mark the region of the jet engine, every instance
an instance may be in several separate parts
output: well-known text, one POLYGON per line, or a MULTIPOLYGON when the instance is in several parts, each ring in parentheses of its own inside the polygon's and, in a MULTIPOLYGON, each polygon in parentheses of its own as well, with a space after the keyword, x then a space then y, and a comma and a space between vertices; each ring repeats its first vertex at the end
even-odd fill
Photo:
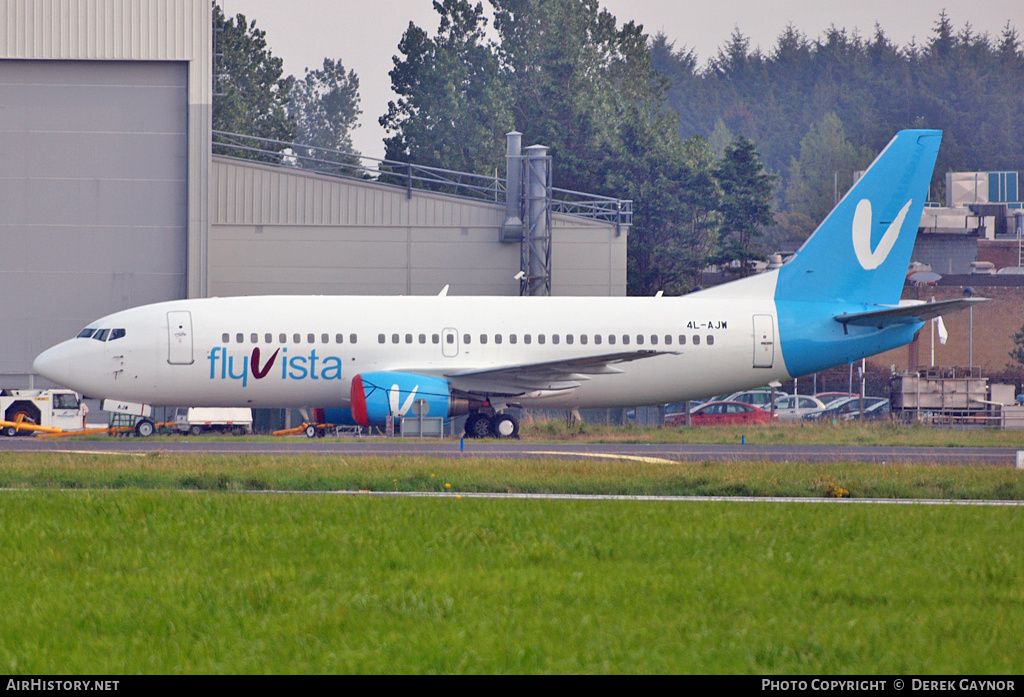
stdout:
POLYGON ((350 396, 352 417, 361 426, 383 426, 388 416, 399 417, 413 416, 450 417, 467 414, 473 409, 478 409, 486 405, 486 401, 467 395, 458 395, 451 387, 449 381, 443 378, 411 373, 384 371, 357 374, 352 380, 350 396), (422 413, 417 412, 418 408, 423 408, 422 413))

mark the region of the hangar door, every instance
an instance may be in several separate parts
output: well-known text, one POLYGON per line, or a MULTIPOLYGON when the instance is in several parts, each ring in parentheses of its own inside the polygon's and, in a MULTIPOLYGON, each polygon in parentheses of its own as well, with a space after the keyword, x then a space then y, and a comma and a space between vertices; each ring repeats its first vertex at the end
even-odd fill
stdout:
POLYGON ((186 288, 187 162, 187 64, 183 62, 21 60, 0 60, 0 261, 0 294, 5 300, 0 322, 0 380, 3 387, 24 385, 33 357, 46 347, 76 334, 86 323, 111 312, 140 304, 184 297, 186 288))

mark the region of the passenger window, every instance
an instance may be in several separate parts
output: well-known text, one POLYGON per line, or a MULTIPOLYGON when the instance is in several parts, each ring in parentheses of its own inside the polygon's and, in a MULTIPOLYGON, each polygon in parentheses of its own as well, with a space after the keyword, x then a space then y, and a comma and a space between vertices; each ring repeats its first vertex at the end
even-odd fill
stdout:
POLYGON ((321 343, 325 344, 329 344, 330 342, 330 338, 328 334, 325 333, 321 335, 321 343))
POLYGON ((471 343, 471 337, 469 334, 465 334, 463 338, 463 343, 467 345, 471 343))
POLYGON ((599 334, 595 335, 594 340, 596 345, 600 345, 602 342, 602 335, 599 334))
POLYGON ((385 335, 383 334, 379 334, 378 337, 378 341, 380 344, 384 344, 386 340, 385 335))
POLYGON ((630 337, 627 335, 623 335, 622 338, 622 344, 627 346, 630 342, 630 337))
POLYGON ((263 342, 267 344, 272 343, 273 338, 271 333, 266 333, 264 337, 265 341, 263 342))
POLYGON ((353 333, 354 334, 350 334, 349 341, 352 345, 357 343, 357 335, 353 333))
POLYGON ((311 344, 315 343, 315 335, 311 333, 310 333, 308 334, 307 335, 307 343, 311 344))
POLYGON ((481 334, 480 337, 480 343, 482 344, 486 344, 488 338, 486 334, 481 334))
POLYGON ((538 337, 538 343, 541 344, 545 344, 546 342, 546 335, 544 334, 539 334, 538 337))
POLYGON ((293 334, 293 344, 297 344, 301 343, 301 338, 300 334, 296 333, 297 334, 293 334))
POLYGON ((671 345, 672 343, 672 336, 670 335, 665 335, 664 340, 665 338, 665 344, 667 345, 671 345))
POLYGON ((712 335, 708 335, 706 339, 706 342, 708 346, 714 345, 714 336, 712 335))
POLYGON ((412 344, 413 342, 413 336, 411 333, 405 335, 405 343, 408 344, 412 344))
POLYGON ((251 333, 250 338, 250 343, 254 343, 252 344, 258 343, 258 334, 254 333, 251 333))
POLYGON ((446 343, 451 344, 455 343, 455 335, 453 334, 449 334, 447 335, 446 336, 446 343))
POLYGON ((574 343, 574 337, 571 333, 566 336, 566 343, 570 345, 574 343))
POLYGON ((517 335, 512 333, 509 337, 509 341, 512 345, 517 343, 517 335))
POLYGON ((421 333, 418 337, 418 342, 421 344, 426 344, 426 335, 421 333))
POLYGON ((431 339, 433 344, 438 344, 440 341, 440 336, 437 334, 432 334, 431 339))
POLYGON ((244 342, 244 335, 241 333, 237 333, 236 336, 236 343, 240 343, 239 344, 244 342))
POLYGON ((223 333, 222 336, 222 343, 229 343, 230 341, 230 335, 227 333, 223 333))
POLYGON ((651 335, 650 340, 651 338, 651 344, 653 345, 657 345, 658 343, 658 336, 656 335, 651 335))
POLYGON ((525 334, 524 337, 524 343, 527 344, 531 344, 532 338, 530 334, 525 334))
POLYGON ((283 333, 279 333, 279 343, 284 344, 288 343, 287 342, 287 335, 283 333))
POLYGON ((615 335, 609 335, 608 337, 608 341, 609 345, 613 345, 616 343, 616 339, 615 335))
POLYGON ((580 336, 580 343, 584 345, 588 344, 588 335, 584 334, 580 336))
POLYGON ((552 343, 555 344, 559 344, 560 340, 560 336, 558 334, 554 334, 552 337, 552 343))
POLYGON ((638 334, 636 338, 636 342, 639 346, 644 344, 644 336, 638 334))
POLYGON ((109 339, 111 341, 122 338, 126 335, 126 330, 123 328, 113 328, 111 332, 109 339))
POLYGON ((496 334, 495 337, 495 343, 497 344, 501 344, 502 342, 502 335, 500 334, 496 334))
POLYGON ((678 340, 679 338, 679 345, 684 345, 687 343, 685 335, 679 335, 678 340))
POLYGON ((695 345, 695 346, 700 344, 700 336, 698 335, 693 335, 692 340, 693 345, 695 345))
POLYGON ((343 334, 338 333, 340 334, 336 334, 335 339, 335 343, 338 344, 342 344, 344 343, 344 339, 343 334))
POLYGON ((392 335, 392 339, 391 339, 393 344, 399 344, 400 342, 400 335, 396 333, 392 335))

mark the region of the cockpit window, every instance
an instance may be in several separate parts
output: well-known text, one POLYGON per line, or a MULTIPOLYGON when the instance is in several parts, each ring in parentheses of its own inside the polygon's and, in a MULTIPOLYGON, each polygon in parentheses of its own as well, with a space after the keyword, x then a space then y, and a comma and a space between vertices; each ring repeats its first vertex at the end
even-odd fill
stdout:
POLYGON ((96 340, 104 342, 106 341, 110 331, 109 329, 101 329, 94 334, 92 338, 96 340))
POLYGON ((126 330, 123 328, 115 328, 111 330, 111 332, 108 341, 113 341, 117 339, 123 338, 126 334, 126 330))
POLYGON ((85 328, 78 334, 76 338, 88 338, 92 336, 96 332, 96 328, 85 328))

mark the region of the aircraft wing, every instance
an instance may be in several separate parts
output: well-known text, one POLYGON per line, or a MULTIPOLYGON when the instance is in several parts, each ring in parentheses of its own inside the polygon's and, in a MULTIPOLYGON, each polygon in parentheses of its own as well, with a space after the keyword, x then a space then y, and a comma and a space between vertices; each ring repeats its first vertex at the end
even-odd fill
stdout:
POLYGON ((979 303, 987 302, 988 298, 960 298, 951 300, 903 305, 878 310, 838 315, 834 316, 834 320, 845 325, 866 326, 881 328, 888 326, 918 323, 942 315, 961 310, 979 303))
POLYGON ((636 350, 542 362, 500 366, 476 370, 447 373, 443 375, 451 381, 452 386, 465 391, 507 396, 519 396, 532 392, 562 391, 574 389, 592 375, 614 374, 624 372, 615 365, 662 355, 678 353, 672 351, 636 350))

